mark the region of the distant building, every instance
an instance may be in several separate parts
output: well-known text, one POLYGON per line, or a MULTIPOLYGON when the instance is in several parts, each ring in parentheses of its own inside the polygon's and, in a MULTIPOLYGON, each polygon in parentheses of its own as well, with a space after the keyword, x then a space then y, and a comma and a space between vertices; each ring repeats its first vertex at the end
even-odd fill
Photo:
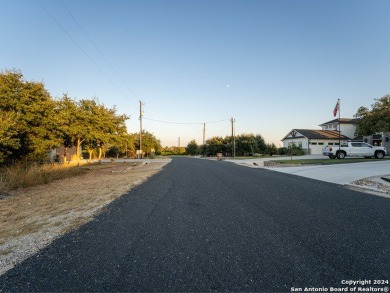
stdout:
POLYGON ((322 148, 328 145, 339 145, 339 132, 341 129, 340 138, 340 143, 352 140, 363 141, 375 146, 383 146, 387 148, 388 153, 390 153, 390 132, 379 132, 370 136, 356 136, 356 119, 344 118, 336 119, 320 124, 321 130, 303 129, 292 129, 282 140, 284 148, 294 145, 298 146, 304 150, 308 154, 322 154, 322 148))
MULTIPOLYGON (((284 147, 288 147, 294 145, 298 146, 304 150, 306 154, 322 154, 322 148, 328 145, 339 145, 339 132, 335 130, 321 130, 299 129, 293 129, 282 139, 284 147)), ((341 143, 349 140, 352 138, 342 135, 341 134, 340 139, 341 143)))
POLYGON ((298 146, 304 150, 306 154, 322 154, 322 148, 328 145, 339 145, 339 128, 341 129, 340 138, 341 143, 346 141, 351 140, 355 137, 356 128, 354 119, 340 118, 340 125, 339 123, 339 119, 335 119, 318 125, 322 127, 322 130, 305 129, 292 129, 282 140, 284 147, 288 147, 294 145, 298 146))
POLYGON ((345 118, 341 118, 339 119, 334 119, 332 120, 319 125, 322 129, 323 130, 334 130, 338 131, 341 130, 341 134, 348 137, 353 138, 356 136, 356 119, 345 118))

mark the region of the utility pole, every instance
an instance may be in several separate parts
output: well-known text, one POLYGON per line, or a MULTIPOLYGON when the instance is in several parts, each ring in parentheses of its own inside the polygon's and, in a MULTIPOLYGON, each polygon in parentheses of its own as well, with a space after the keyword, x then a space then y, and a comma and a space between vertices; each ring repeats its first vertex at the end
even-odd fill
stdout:
POLYGON ((204 122, 203 127, 203 145, 205 145, 205 136, 206 126, 204 125, 206 125, 204 122))
POLYGON ((236 120, 232 117, 230 121, 231 121, 231 128, 232 144, 232 156, 234 157, 236 156, 235 151, 236 151, 235 142, 235 122, 236 120))
POLYGON ((178 143, 179 153, 180 151, 180 137, 178 137, 178 143))
POLYGON ((140 99, 139 104, 139 113, 140 129, 140 138, 139 136, 140 146, 139 154, 141 157, 139 158, 142 158, 142 102, 140 99))
POLYGON ((338 136, 339 148, 339 152, 340 154, 341 142, 341 123, 340 125, 341 119, 341 110, 340 99, 338 99, 338 110, 339 114, 338 121, 338 136))

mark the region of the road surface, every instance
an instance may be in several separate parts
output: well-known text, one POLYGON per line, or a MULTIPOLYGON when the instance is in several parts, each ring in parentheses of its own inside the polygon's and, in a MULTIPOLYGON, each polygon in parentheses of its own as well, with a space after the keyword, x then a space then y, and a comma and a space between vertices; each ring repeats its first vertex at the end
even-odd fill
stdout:
POLYGON ((107 291, 148 292, 229 291, 288 292, 302 288, 345 288, 347 280, 390 280, 390 203, 389 199, 348 190, 339 185, 272 171, 248 168, 229 163, 187 158, 175 158, 164 170, 113 203, 93 221, 57 240, 48 247, 0 277, 0 291, 24 292, 29 291, 107 291))

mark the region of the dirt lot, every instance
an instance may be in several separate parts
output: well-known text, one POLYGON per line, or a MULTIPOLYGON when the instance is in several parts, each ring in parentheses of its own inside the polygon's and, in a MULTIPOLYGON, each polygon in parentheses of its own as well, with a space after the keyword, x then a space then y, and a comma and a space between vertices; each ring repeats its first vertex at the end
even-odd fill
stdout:
POLYGON ((86 173, 78 176, 53 182, 49 184, 26 188, 10 192, 10 196, 0 198, 0 275, 15 265, 38 251, 50 243, 59 236, 89 221, 109 203, 122 195, 135 186, 143 182, 148 178, 161 170, 168 162, 166 163, 157 162, 147 163, 112 163, 84 166, 86 173))

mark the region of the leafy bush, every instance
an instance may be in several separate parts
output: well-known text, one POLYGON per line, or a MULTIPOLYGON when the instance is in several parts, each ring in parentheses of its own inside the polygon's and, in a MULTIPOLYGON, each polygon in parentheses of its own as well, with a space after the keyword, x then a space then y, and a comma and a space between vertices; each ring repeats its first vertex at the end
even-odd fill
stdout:
POLYGON ((278 154, 284 156, 282 155, 289 156, 301 156, 305 154, 304 150, 301 148, 295 145, 293 145, 286 148, 287 147, 282 147, 278 149, 278 154))
POLYGON ((281 147, 279 148, 278 149, 277 154, 282 156, 287 155, 288 149, 285 147, 281 147))

